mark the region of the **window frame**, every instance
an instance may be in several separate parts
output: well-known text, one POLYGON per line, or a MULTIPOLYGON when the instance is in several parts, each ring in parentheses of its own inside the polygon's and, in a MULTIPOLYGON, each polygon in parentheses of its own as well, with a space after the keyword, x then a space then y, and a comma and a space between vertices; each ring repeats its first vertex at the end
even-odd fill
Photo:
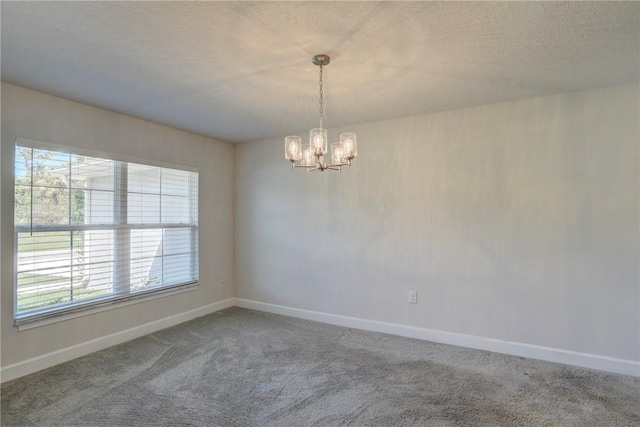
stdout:
MULTIPOLYGON (((15 138, 12 162, 13 169, 12 198, 16 193, 16 146, 52 151, 74 155, 91 157, 118 162, 127 166, 131 164, 171 169, 195 174, 195 208, 198 214, 190 223, 166 223, 158 222, 143 224, 122 223, 114 217, 113 224, 56 224, 36 225, 32 223, 27 225, 16 225, 15 210, 12 210, 13 266, 13 316, 14 324, 20 330, 26 329, 111 309, 179 293, 198 289, 200 272, 199 251, 200 180, 198 168, 186 165, 120 155, 94 150, 43 142, 22 138, 15 138), (128 288, 126 293, 112 291, 109 295, 84 301, 66 303, 21 314, 18 311, 18 232, 67 231, 72 232, 90 230, 113 230, 115 234, 120 230, 130 231, 136 229, 159 229, 191 228, 191 240, 192 268, 194 279, 184 282, 131 292, 128 288)), ((114 194, 127 194, 123 200, 128 200, 127 188, 114 190, 114 194)), ((115 173, 123 173, 116 168, 114 175, 116 183, 119 178, 115 173)), ((128 263, 132 260, 130 256, 124 261, 128 263)), ((120 208, 114 205, 113 210, 120 208)), ((194 203, 193 197, 189 202, 194 203)), ((117 239, 114 235, 114 244, 117 239)), ((129 281, 126 286, 131 286, 129 281)))

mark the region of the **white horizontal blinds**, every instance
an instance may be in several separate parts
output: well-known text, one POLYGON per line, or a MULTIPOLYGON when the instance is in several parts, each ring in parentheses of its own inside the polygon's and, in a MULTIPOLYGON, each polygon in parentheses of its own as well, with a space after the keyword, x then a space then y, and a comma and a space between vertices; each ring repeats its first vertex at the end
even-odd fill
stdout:
POLYGON ((162 286, 168 283, 179 283, 197 280, 197 233, 193 233, 197 224, 197 189, 197 174, 186 171, 129 163, 128 168, 128 195, 127 218, 132 227, 130 231, 130 286, 132 292, 162 286))
POLYGON ((196 282, 198 277, 197 217, 198 174, 194 172, 78 155, 17 145, 15 163, 15 194, 16 276, 15 309, 16 319, 37 317, 41 314, 62 311, 136 294, 196 282))
POLYGON ((111 252, 112 229, 82 230, 82 224, 113 224, 112 203, 114 191, 113 186, 113 161, 79 156, 67 153, 28 147, 16 146, 15 159, 15 188, 16 272, 15 313, 20 314, 73 304, 80 301, 93 299, 110 294, 113 263, 111 252), (87 205, 93 205, 89 211, 87 205))

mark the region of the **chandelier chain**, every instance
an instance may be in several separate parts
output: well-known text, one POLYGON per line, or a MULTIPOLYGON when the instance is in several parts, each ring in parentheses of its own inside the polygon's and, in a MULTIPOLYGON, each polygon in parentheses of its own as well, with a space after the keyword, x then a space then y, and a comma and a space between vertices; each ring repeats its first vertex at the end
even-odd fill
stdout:
POLYGON ((319 103, 320 123, 320 128, 322 128, 323 114, 323 67, 322 62, 319 67, 320 67, 319 76, 319 103))

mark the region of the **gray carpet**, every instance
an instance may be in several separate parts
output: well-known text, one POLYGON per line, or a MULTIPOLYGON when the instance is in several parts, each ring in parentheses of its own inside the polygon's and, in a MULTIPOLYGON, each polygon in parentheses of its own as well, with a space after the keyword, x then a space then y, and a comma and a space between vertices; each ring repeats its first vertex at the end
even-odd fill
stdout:
POLYGON ((527 359, 344 328, 237 308, 231 308, 49 369, 5 384, 1 388, 2 425, 85 426, 319 426, 346 425, 399 426, 501 425, 512 426, 547 425, 570 426, 640 426, 640 379, 527 359))

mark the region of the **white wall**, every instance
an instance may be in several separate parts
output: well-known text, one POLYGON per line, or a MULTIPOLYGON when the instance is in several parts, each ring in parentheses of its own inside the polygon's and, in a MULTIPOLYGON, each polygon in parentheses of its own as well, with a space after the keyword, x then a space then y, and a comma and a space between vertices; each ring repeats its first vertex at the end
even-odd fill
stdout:
MULTIPOLYGON (((233 181, 234 147, 229 144, 164 126, 11 85, 2 83, 1 207, 2 260, 1 265, 1 365, 5 367, 115 334, 187 312, 233 297, 233 181), (200 285, 198 290, 160 298, 28 330, 17 331, 12 322, 13 252, 13 145, 17 137, 126 156, 180 164, 199 168, 200 196, 199 215, 200 285), (221 273, 227 273, 227 282, 221 285, 218 279, 221 273)), ((27 372, 34 366, 43 367, 51 363, 45 362, 25 368, 27 372)))
POLYGON ((292 170, 283 157, 283 138, 253 142, 236 146, 236 215, 235 228, 236 296, 250 300, 327 313, 635 361, 640 361, 639 220, 639 84, 628 85, 345 127, 328 131, 332 141, 341 130, 358 132, 359 156, 352 167, 340 173, 292 170), (418 305, 407 304, 407 290, 418 290, 418 305))

